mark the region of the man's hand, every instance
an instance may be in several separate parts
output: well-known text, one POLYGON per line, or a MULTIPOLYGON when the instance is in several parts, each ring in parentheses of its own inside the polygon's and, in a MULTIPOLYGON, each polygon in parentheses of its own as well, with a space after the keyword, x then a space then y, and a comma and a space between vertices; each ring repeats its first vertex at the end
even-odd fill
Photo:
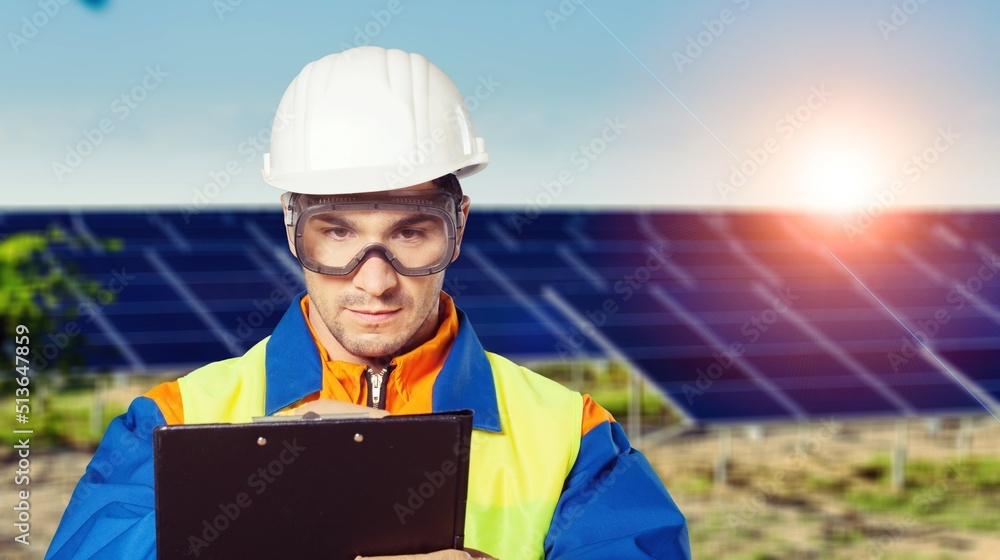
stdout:
POLYGON ((371 408, 347 402, 324 399, 313 401, 294 409, 281 411, 275 414, 277 416, 301 416, 309 412, 314 412, 320 415, 335 414, 366 414, 373 418, 379 418, 391 415, 387 411, 378 409, 371 408))
POLYGON ((499 560, 489 555, 472 549, 465 548, 464 551, 454 550, 443 550, 427 554, 413 555, 366 557, 359 556, 354 560, 465 560, 474 559, 499 560))

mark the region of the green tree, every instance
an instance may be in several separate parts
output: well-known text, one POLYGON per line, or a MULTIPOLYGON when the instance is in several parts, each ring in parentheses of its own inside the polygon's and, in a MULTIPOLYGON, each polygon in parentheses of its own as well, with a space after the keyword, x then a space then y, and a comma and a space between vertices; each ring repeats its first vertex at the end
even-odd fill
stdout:
MULTIPOLYGON (((57 245, 79 246, 80 241, 57 227, 43 232, 16 232, 0 240, 0 341, 0 358, 4 364, 13 364, 13 334, 18 324, 28 326, 33 341, 40 341, 43 333, 56 333, 68 321, 77 316, 76 308, 78 300, 93 297, 99 290, 98 283, 78 273, 72 265, 60 263, 51 251, 57 245)), ((82 362, 82 336, 68 337, 66 348, 61 348, 54 369, 65 372, 72 366, 82 362)), ((115 238, 101 242, 107 250, 119 250, 122 243, 115 238)), ((40 345, 32 344, 33 350, 38 351, 40 345)))

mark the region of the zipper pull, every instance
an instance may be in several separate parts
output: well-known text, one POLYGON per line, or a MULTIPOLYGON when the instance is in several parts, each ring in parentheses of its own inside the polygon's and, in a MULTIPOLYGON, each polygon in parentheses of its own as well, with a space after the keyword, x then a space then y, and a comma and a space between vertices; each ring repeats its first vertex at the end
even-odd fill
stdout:
POLYGON ((372 398, 372 408, 380 409, 381 389, 383 380, 388 368, 384 368, 381 372, 376 374, 369 368, 370 376, 370 382, 372 398))
POLYGON ((387 366, 383 368, 381 372, 377 373, 369 366, 365 366, 364 375, 367 380, 367 384, 369 389, 371 408, 380 409, 384 409, 382 402, 382 387, 384 382, 384 378, 391 373, 396 366, 390 362, 387 366))

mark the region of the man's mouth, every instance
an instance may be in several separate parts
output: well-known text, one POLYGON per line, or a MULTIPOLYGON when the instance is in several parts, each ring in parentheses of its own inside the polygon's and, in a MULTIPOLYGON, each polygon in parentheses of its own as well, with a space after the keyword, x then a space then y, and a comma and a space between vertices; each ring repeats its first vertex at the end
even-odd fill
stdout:
POLYGON ((382 309, 372 310, 364 309, 360 310, 350 309, 346 310, 359 322, 366 325, 379 325, 387 323, 396 317, 400 310, 398 309, 382 309))

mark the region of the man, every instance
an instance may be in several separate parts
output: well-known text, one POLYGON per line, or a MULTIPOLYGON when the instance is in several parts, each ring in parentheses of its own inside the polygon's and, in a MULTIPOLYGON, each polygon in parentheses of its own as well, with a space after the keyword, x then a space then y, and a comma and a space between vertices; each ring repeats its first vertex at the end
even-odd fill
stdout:
POLYGON ((241 357, 211 364, 173 382, 159 386, 134 401, 126 414, 113 421, 72 499, 49 552, 49 558, 100 557, 149 558, 155 554, 151 450, 151 429, 164 423, 247 422, 251 417, 300 410, 332 401, 365 405, 399 415, 472 408, 474 419, 465 541, 470 547, 505 560, 528 558, 614 559, 623 558, 688 558, 686 522, 643 456, 631 448, 621 428, 597 403, 484 350, 465 316, 442 290, 445 268, 458 257, 470 206, 458 179, 480 171, 489 162, 482 139, 477 137, 462 97, 447 75, 420 55, 363 46, 308 64, 287 89, 280 104, 263 170, 264 181, 280 189, 290 250, 303 266, 307 292, 292 304, 271 335, 241 357))

